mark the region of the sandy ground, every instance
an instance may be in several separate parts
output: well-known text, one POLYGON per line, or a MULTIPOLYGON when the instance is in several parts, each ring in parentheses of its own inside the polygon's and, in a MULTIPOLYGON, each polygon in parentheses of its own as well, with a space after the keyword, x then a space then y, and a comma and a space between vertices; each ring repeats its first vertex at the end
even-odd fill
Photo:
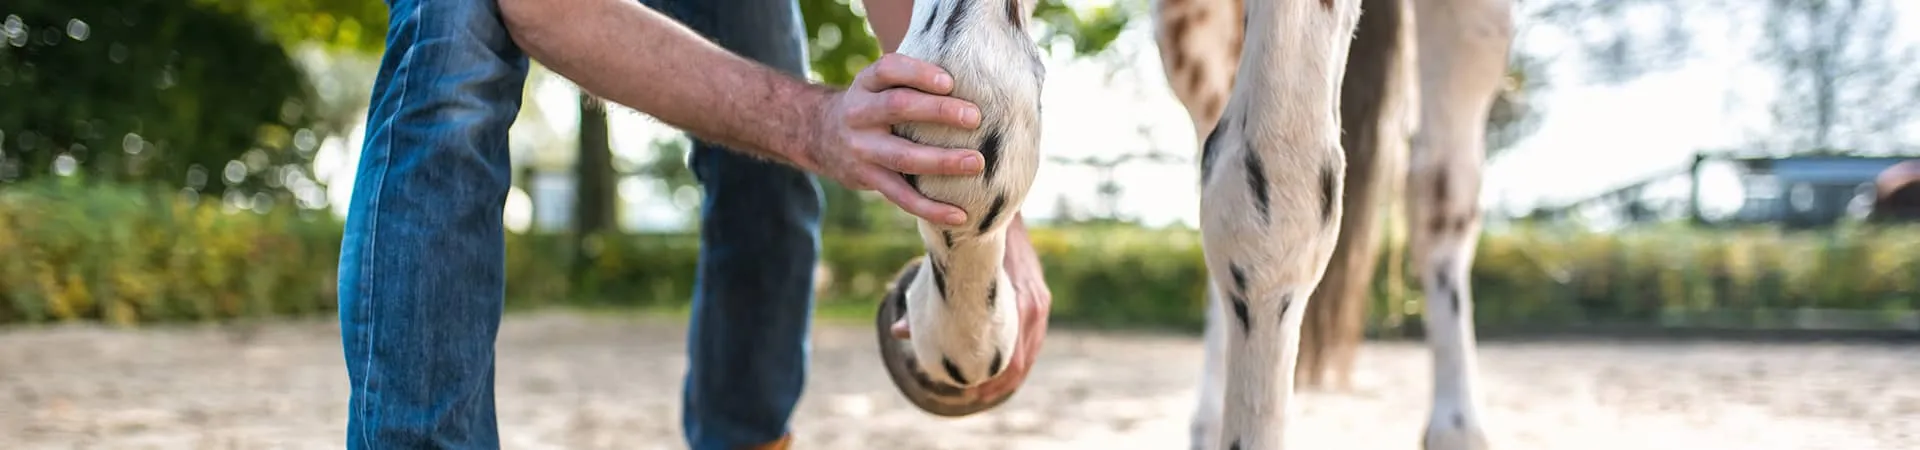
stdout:
MULTIPOLYGON (((1920 348, 1889 345, 1573 342, 1487 343, 1481 353, 1489 430, 1503 449, 1920 449, 1920 348)), ((0 330, 0 448, 226 449, 341 448, 347 390, 336 331, 326 320, 240 331, 207 328, 123 331, 84 327, 0 330)), ((880 370, 869 328, 851 324, 819 325, 809 389, 796 419, 799 449, 1184 449, 1200 351, 1195 337, 1055 332, 1034 375, 1020 395, 997 411, 965 419, 939 419, 921 413, 900 399, 880 370)), ((678 438, 678 378, 684 367, 682 325, 673 319, 546 314, 509 317, 499 344, 498 404, 506 448, 685 448, 678 438)), ((1297 448, 1414 449, 1424 422, 1428 371, 1424 348, 1410 343, 1375 343, 1365 347, 1353 391, 1305 394, 1296 429, 1297 448)))

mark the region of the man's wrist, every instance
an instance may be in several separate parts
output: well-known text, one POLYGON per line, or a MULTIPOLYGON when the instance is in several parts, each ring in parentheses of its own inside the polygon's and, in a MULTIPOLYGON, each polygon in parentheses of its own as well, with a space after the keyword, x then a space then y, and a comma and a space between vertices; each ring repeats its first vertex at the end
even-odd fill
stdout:
MULTIPOLYGON (((781 102, 784 108, 779 108, 782 112, 770 118, 771 122, 764 137, 768 141, 756 143, 795 167, 811 172, 818 172, 818 163, 814 159, 814 149, 822 143, 826 133, 823 121, 828 117, 833 101, 840 91, 831 87, 800 80, 789 85, 781 102)), ((750 135, 759 136, 764 133, 744 129, 750 135)))
POLYGON ((1017 213, 1009 223, 1006 233, 1006 250, 1003 263, 1011 269, 1026 269, 1025 266, 1032 265, 1035 271, 1039 270, 1037 250, 1032 247, 1031 238, 1027 228, 1024 223, 1024 218, 1022 214, 1017 213))
POLYGON ((1017 238, 1023 241, 1030 239, 1024 222, 1024 216, 1022 212, 1016 212, 1008 224, 1008 237, 1017 238))

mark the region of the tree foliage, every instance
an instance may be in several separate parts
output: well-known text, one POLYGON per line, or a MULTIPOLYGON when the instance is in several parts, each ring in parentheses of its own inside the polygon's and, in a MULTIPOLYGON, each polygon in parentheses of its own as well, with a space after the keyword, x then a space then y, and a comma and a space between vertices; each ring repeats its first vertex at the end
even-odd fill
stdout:
POLYGON ((303 179, 301 166, 316 142, 304 127, 311 115, 305 100, 312 90, 280 44, 261 33, 255 23, 190 0, 13 0, 0 8, 6 45, 0 45, 0 94, 7 106, 0 109, 0 180, 22 180, 58 173, 84 176, 107 181, 155 181, 219 193, 230 187, 276 190, 303 179))
POLYGON ((1692 13, 1689 9, 1721 0, 1518 0, 1514 10, 1517 30, 1509 64, 1508 82, 1496 98, 1488 117, 1486 151, 1489 158, 1493 158, 1536 132, 1549 109, 1537 99, 1549 93, 1556 84, 1552 67, 1565 64, 1580 67, 1574 72, 1600 84, 1615 85, 1632 81, 1648 74, 1677 67, 1692 54, 1693 31, 1684 19, 1692 13), (1536 40, 1562 42, 1566 47, 1560 51, 1541 50, 1529 44, 1536 40), (1648 21, 1656 26, 1636 26, 1636 21, 1648 21))
POLYGON ((868 28, 865 16, 854 11, 848 3, 860 0, 799 0, 810 51, 812 69, 822 82, 837 86, 847 86, 858 72, 880 56, 880 44, 868 28))
MULTIPOLYGON (((811 66, 821 82, 837 86, 847 86, 858 72, 880 56, 880 45, 868 25, 864 14, 852 6, 860 0, 797 0, 803 16, 811 53, 811 66)), ((1051 43, 1061 39, 1071 39, 1075 56, 1096 55, 1105 50, 1118 36, 1133 16, 1130 9, 1116 6, 1102 6, 1080 9, 1067 6, 1063 0, 1039 0, 1034 12, 1035 23, 1040 25, 1036 39, 1044 50, 1051 51, 1051 43)))
MULTIPOLYGON (((1579 63, 1575 72, 1603 85, 1627 82, 1649 73, 1674 68, 1690 59, 1695 51, 1693 36, 1702 30, 1686 19, 1710 15, 1758 23, 1761 33, 1750 40, 1755 44, 1752 61, 1770 67, 1776 76, 1770 130, 1757 130, 1748 141, 1753 147, 1777 153, 1827 152, 1882 153, 1900 150, 1907 142, 1902 129, 1911 125, 1915 116, 1905 106, 1920 98, 1920 77, 1905 69, 1920 61, 1920 49, 1899 43, 1893 32, 1898 11, 1893 0, 1778 0, 1754 1, 1696 0, 1524 0, 1528 12, 1525 19, 1538 35, 1568 42, 1572 51, 1556 54, 1516 49, 1516 67, 1579 63)), ((1516 137, 1491 132, 1489 146, 1516 137)), ((1546 70, 1529 70, 1529 80, 1544 77, 1546 70)), ((1523 36, 1521 45, 1533 37, 1523 36)))
POLYGON ((1063 0, 1040 0, 1035 9, 1034 15, 1038 23, 1043 24, 1043 33, 1039 40, 1044 50, 1052 52, 1052 43, 1064 39, 1072 41, 1074 54, 1078 56, 1093 55, 1104 51, 1128 25, 1131 18, 1139 14, 1136 10, 1140 3, 1099 6, 1078 10, 1066 5, 1063 0))
MULTIPOLYGON (((1589 79, 1605 84, 1618 84, 1632 81, 1649 73, 1676 68, 1692 55, 1695 29, 1689 26, 1687 19, 1718 4, 1721 0, 1522 0, 1518 9, 1526 14, 1518 20, 1532 23, 1532 31, 1566 40, 1571 50, 1548 59, 1553 62, 1580 63, 1589 79)), ((1523 38, 1517 41, 1524 44, 1528 39, 1523 38)))
POLYGON ((1778 90, 1772 109, 1774 132, 1758 137, 1760 146, 1795 152, 1839 150, 1878 153, 1896 150, 1904 143, 1901 128, 1910 124, 1915 116, 1911 106, 1920 96, 1920 78, 1911 69, 1920 56, 1912 45, 1898 45, 1892 37, 1897 11, 1888 0, 1772 0, 1767 3, 1763 36, 1756 54, 1757 61, 1771 66, 1778 77, 1778 90))
POLYGON ((1544 109, 1533 98, 1543 94, 1551 87, 1544 62, 1539 55, 1516 52, 1511 57, 1507 74, 1507 83, 1500 90, 1492 103, 1488 114, 1485 147, 1486 157, 1490 159, 1500 156, 1506 150, 1538 130, 1545 115, 1544 109))
POLYGON ((191 0, 196 4, 213 8, 225 13, 248 18, 259 24, 285 46, 290 47, 317 42, 331 49, 370 53, 377 53, 383 49, 389 9, 388 4, 381 0, 191 0))

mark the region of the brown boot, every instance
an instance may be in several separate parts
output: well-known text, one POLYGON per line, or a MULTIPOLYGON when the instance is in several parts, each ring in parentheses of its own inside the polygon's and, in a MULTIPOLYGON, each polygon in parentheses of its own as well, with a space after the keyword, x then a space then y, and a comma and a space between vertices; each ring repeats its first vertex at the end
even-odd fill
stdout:
POLYGON ((792 438, 790 433, 777 440, 767 443, 747 447, 743 450, 785 450, 789 449, 792 438))

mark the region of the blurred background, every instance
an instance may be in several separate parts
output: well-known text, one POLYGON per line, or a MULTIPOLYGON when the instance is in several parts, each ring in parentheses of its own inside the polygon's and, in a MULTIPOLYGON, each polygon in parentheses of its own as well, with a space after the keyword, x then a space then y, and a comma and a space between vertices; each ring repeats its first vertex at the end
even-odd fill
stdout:
MULTIPOLYGON (((1521 448, 1913 448, 1920 445, 1920 346, 1920 231, 1916 140, 1920 140, 1920 4, 1899 0, 1520 0, 1510 77, 1490 119, 1483 233, 1472 277, 1491 427, 1521 448)), ((344 440, 345 374, 333 321, 338 248, 385 27, 386 5, 378 0, 8 0, 0 5, 0 443, 29 448, 337 448, 344 440)), ((920 415, 896 397, 873 356, 870 315, 889 275, 922 250, 910 218, 877 196, 823 182, 827 198, 813 385, 797 419, 803 444, 824 448, 1164 448, 1182 444, 1198 371, 1204 267, 1197 227, 1197 136, 1163 78, 1146 0, 1043 0, 1037 14, 1048 71, 1042 177, 1023 206, 1055 298, 1049 347, 1024 393, 998 413, 951 421, 920 415)), ((682 321, 694 280, 700 188, 684 164, 689 142, 675 130, 627 108, 600 103, 536 64, 511 141, 515 186, 506 202, 509 314, 500 345, 502 425, 512 448, 676 448, 682 321)), ((1308 392, 1306 440, 1349 448, 1410 448, 1424 423, 1428 384, 1418 281, 1398 264, 1405 239, 1387 237, 1364 312, 1365 345, 1348 386, 1308 392)), ((880 54, 856 0, 802 0, 815 80, 840 85, 880 54)))

